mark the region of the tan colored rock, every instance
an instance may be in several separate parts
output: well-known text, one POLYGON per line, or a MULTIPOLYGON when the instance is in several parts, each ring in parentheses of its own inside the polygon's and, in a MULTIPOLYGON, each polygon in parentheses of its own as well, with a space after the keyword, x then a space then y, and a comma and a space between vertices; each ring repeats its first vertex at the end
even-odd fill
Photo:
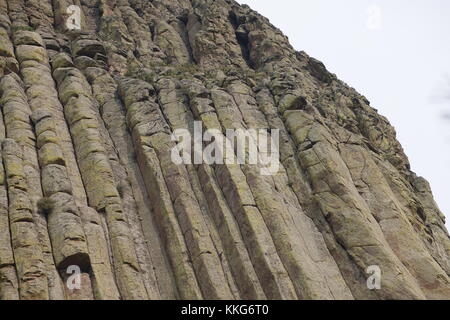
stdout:
POLYGON ((163 21, 159 21, 155 27, 155 44, 163 50, 167 57, 169 63, 180 64, 186 64, 190 62, 189 52, 179 33, 169 24, 163 21))
POLYGON ((35 32, 23 30, 20 30, 14 33, 14 44, 15 46, 24 45, 29 45, 45 47, 43 40, 39 34, 35 32))
POLYGON ((78 209, 83 217, 84 229, 90 253, 90 259, 94 278, 92 283, 94 295, 96 299, 105 300, 117 300, 121 298, 116 284, 114 280, 114 275, 110 260, 110 254, 107 241, 103 229, 100 216, 95 210, 89 207, 80 207, 78 209))
POLYGON ((90 205, 98 211, 106 215, 106 219, 111 239, 111 249, 113 253, 115 270, 119 287, 124 299, 148 299, 148 294, 144 286, 134 246, 129 229, 112 171, 100 134, 96 115, 94 111, 89 85, 82 74, 76 69, 70 68, 55 69, 54 73, 61 73, 58 82, 59 95, 65 104, 65 115, 69 124, 81 173, 90 205))
POLYGON ((371 209, 383 232, 389 244, 400 259, 418 281, 420 286, 427 297, 431 299, 443 299, 450 295, 449 279, 446 273, 432 257, 430 253, 418 237, 411 225, 409 224, 406 216, 384 178, 382 173, 365 149, 361 146, 341 144, 340 150, 352 175, 353 180, 371 209))
POLYGON ((118 159, 112 163, 113 172, 117 180, 119 180, 118 189, 124 204, 124 208, 128 218, 134 239, 138 258, 144 277, 144 282, 148 291, 154 290, 156 281, 159 293, 162 299, 168 298, 172 299, 176 297, 176 289, 171 270, 164 253, 155 224, 152 218, 151 202, 146 191, 143 187, 144 183, 137 164, 134 160, 134 151, 128 148, 133 143, 126 125, 126 121, 122 107, 115 95, 117 85, 110 75, 103 69, 89 67, 84 71, 91 84, 96 99, 100 104, 100 112, 108 134, 104 134, 104 138, 107 142, 110 136, 109 152, 111 159, 117 154, 118 159))
POLYGON ((6 128, 8 132, 8 136, 16 140, 22 148, 23 154, 23 165, 26 176, 26 181, 29 188, 29 193, 32 206, 32 212, 35 222, 39 240, 42 250, 45 266, 45 270, 49 283, 49 294, 51 299, 61 299, 64 297, 61 283, 59 281, 53 258, 52 249, 47 228, 47 222, 45 217, 38 213, 36 206, 37 201, 42 198, 38 159, 36 152, 35 138, 30 117, 31 110, 27 102, 26 96, 21 86, 21 80, 12 74, 3 78, 0 83, 0 87, 2 92, 2 99, 4 102, 4 116, 6 121, 6 128))
POLYGON ((23 164, 22 153, 19 145, 13 140, 7 139, 3 141, 2 150, 3 159, 6 173, 6 179, 8 186, 9 210, 9 216, 11 235, 11 241, 18 278, 20 298, 26 300, 48 299, 49 298, 47 277, 44 270, 44 259, 32 213, 31 201, 27 192, 28 186, 25 179, 25 174, 23 170, 23 164))
MULTIPOLYGON (((80 1, 0 0, 0 179, 0 299, 85 299, 450 299, 450 241, 443 214, 434 200, 429 183, 415 175, 389 121, 370 106, 369 101, 328 71, 325 65, 304 52, 296 52, 284 34, 247 6, 229 0, 123 1, 80 1), (261 175, 264 164, 178 164, 172 161, 173 133, 180 128, 191 131, 200 124, 203 130, 216 129, 217 140, 226 139, 226 129, 280 131, 279 169, 271 175, 261 175), (81 30, 67 30, 68 8, 72 3, 81 7, 81 30), (366 283, 374 266, 381 270, 381 288, 373 289, 366 283), (81 288, 71 287, 71 266, 79 266, 81 288)), ((262 160, 271 151, 259 145, 256 160, 262 160)))
POLYGON ((3 165, 3 161, 0 161, 0 230, 3 230, 0 234, 0 300, 19 300, 18 286, 18 282, 15 267, 15 262, 11 245, 11 237, 8 212, 8 199, 6 187, 6 180, 5 171, 3 165))
MULTIPOLYGON (((165 186, 174 202, 173 209, 171 205, 169 210, 174 210, 178 216, 181 232, 185 235, 187 244, 200 285, 204 293, 216 299, 231 297, 231 293, 229 288, 215 288, 213 284, 216 281, 225 282, 225 278, 222 271, 217 268, 221 265, 217 263, 217 254, 209 238, 204 237, 207 233, 206 226, 199 215, 200 209, 194 195, 185 195, 188 185, 187 172, 171 163, 169 149, 164 147, 164 145, 170 143, 170 136, 164 132, 167 125, 163 123, 163 118, 157 106, 154 102, 150 101, 146 104, 144 110, 148 110, 151 116, 148 118, 136 108, 136 103, 133 97, 129 96, 129 93, 135 90, 139 90, 139 82, 134 83, 121 83, 121 92, 126 101, 126 105, 129 117, 130 125, 135 128, 137 134, 151 146, 155 148, 157 156, 164 165, 161 168, 163 175, 167 176, 165 186), (146 125, 150 119, 157 122, 156 129, 152 129, 150 134, 146 129, 146 125), (163 130, 158 132, 158 127, 163 130), (137 86, 132 88, 132 84, 137 86), (163 154, 162 150, 166 150, 163 154)), ((144 96, 149 98, 144 91, 141 91, 144 96)))

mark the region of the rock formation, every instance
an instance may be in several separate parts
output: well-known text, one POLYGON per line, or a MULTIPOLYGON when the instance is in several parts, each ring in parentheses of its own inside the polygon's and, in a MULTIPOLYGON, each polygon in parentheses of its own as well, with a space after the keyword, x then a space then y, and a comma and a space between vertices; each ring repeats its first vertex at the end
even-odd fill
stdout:
POLYGON ((328 71, 322 63, 302 52, 295 52, 284 35, 259 14, 231 0, 0 0, 0 295, 0 299, 450 299, 450 243, 444 217, 434 201, 428 182, 414 174, 389 122, 372 107, 368 100, 328 71), (227 129, 279 129, 280 138, 280 168, 275 175, 261 175, 259 164, 175 164, 170 155, 176 143, 171 134, 178 129, 193 130, 195 121, 201 121, 203 128, 225 134, 227 129), (68 30, 69 5, 81 8, 81 30, 68 30), (381 287, 368 288, 369 268, 375 266, 381 270, 381 287), (71 287, 74 266, 78 267, 79 286, 71 287))

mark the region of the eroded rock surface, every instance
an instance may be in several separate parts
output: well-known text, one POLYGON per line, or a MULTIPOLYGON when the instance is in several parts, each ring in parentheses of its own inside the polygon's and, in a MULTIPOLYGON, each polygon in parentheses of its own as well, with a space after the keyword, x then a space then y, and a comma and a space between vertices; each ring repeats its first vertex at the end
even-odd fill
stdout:
POLYGON ((450 299, 450 243, 444 217, 434 201, 429 184, 413 173, 392 126, 363 96, 328 72, 323 64, 303 52, 295 52, 284 35, 259 14, 231 0, 0 0, 0 292, 0 299, 450 299), (225 140, 226 129, 278 129, 280 134, 280 168, 275 175, 261 175, 261 166, 249 164, 179 164, 172 162, 173 132, 178 129, 194 130, 194 121, 200 121, 204 130, 214 130, 225 140), (81 8, 81 30, 67 30, 68 6, 75 4, 81 8), (368 270, 375 265, 381 270, 381 287, 373 290, 367 286, 368 270), (70 286, 74 265, 80 273, 81 287, 70 286))

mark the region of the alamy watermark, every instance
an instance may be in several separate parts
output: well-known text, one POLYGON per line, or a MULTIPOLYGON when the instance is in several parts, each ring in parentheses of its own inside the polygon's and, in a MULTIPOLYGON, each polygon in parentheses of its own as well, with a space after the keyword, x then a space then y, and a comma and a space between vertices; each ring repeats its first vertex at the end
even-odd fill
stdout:
POLYGON ((70 265, 67 269, 66 273, 70 275, 67 279, 66 284, 67 288, 70 290, 80 290, 81 288, 81 270, 79 266, 75 265, 70 265))
POLYGON ((367 279, 366 283, 369 290, 380 290, 381 288, 381 268, 377 265, 372 265, 367 267, 366 272, 366 273, 370 275, 367 279))
POLYGON ((71 5, 67 8, 66 12, 69 16, 66 21, 66 26, 68 30, 81 30, 81 9, 79 6, 75 5, 71 5))
POLYGON ((202 121, 194 121, 193 136, 190 130, 186 129, 178 129, 173 132, 171 140, 179 143, 171 150, 171 159, 176 164, 224 164, 228 165, 237 164, 241 165, 245 164, 256 165, 260 165, 260 175, 273 175, 277 173, 280 165, 279 140, 279 129, 251 129, 247 130, 241 129, 227 129, 225 134, 216 129, 209 129, 203 132, 202 121))
POLYGON ((371 5, 373 6, 368 7, 366 12, 368 16, 366 22, 366 27, 370 30, 381 30, 383 26, 383 19, 382 10, 380 6, 376 5, 371 5))

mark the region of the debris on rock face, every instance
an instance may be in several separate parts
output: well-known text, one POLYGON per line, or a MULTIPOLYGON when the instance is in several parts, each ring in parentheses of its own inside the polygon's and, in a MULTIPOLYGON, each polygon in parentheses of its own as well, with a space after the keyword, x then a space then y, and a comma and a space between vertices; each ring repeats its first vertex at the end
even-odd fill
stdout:
POLYGON ((322 63, 302 52, 296 52, 282 33, 256 12, 231 0, 120 1, 100 1, 100 8, 82 3, 79 18, 67 14, 68 1, 7 0, 0 0, 0 257, 0 299, 414 299, 450 299, 450 242, 444 216, 434 201, 429 184, 409 170, 409 163, 390 123, 368 104, 368 100, 331 74, 322 63), (239 149, 238 143, 225 150, 211 148, 230 141, 229 132, 259 132, 257 140, 268 136, 274 139, 276 130, 279 143, 239 149), (181 131, 195 138, 186 145, 191 162, 174 161, 178 141, 173 138, 181 131), (217 161, 220 155, 251 157, 256 150, 256 163, 217 161), (81 272, 81 288, 74 289, 67 284, 69 270, 81 272), (80 19, 81 30, 67 30, 67 18, 80 19), (266 170, 267 161, 274 157, 279 160, 275 171, 266 170), (370 284, 374 271, 380 271, 381 286, 370 284), (204 161, 208 150, 215 161, 204 161), (199 127, 202 131, 199 142, 195 135, 199 127))

